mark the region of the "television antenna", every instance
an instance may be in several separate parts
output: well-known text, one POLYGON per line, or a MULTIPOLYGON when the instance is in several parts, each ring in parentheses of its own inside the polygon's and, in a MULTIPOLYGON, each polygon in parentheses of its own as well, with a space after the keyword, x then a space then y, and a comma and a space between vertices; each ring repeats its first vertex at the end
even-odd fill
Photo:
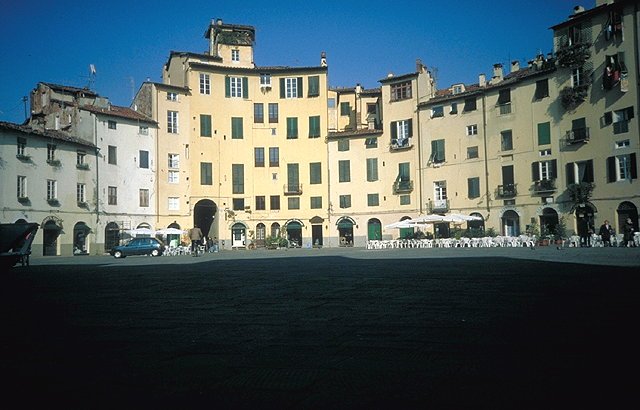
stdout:
POLYGON ((95 82, 96 72, 97 74, 96 68, 94 64, 90 64, 89 67, 89 83, 88 87, 89 89, 93 89, 93 86, 95 82))

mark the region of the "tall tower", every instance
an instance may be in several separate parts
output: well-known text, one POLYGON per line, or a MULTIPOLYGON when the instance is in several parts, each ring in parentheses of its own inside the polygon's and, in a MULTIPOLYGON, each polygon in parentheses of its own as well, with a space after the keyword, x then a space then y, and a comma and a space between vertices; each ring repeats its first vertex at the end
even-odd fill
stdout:
POLYGON ((209 55, 223 59, 221 64, 239 67, 251 68, 255 68, 253 57, 253 49, 255 41, 255 28, 252 26, 244 25, 224 24, 221 19, 213 19, 205 34, 205 38, 209 39, 209 55))

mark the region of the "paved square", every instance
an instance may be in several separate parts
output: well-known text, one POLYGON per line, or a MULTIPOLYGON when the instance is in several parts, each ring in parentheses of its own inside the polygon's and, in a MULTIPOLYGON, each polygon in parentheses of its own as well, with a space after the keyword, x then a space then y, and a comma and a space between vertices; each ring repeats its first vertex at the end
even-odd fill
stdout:
POLYGON ((583 250, 530 250, 507 253, 471 253, 459 248, 456 252, 398 250, 394 252, 312 250, 227 252, 201 257, 133 257, 118 261, 108 257, 34 259, 31 267, 2 273, 2 348, 3 398, 8 402, 76 408, 137 406, 185 408, 200 404, 215 408, 588 408, 621 408, 632 400, 638 403, 637 384, 640 273, 636 266, 605 266, 603 259, 637 260, 638 251, 625 249, 593 250, 594 264, 565 263, 554 259, 584 260, 583 250))

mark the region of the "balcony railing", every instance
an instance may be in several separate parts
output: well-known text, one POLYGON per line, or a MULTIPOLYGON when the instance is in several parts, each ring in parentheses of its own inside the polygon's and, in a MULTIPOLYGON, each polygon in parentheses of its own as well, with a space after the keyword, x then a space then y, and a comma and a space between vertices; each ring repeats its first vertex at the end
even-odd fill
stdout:
POLYGON ((430 200, 428 205, 429 207, 429 213, 439 213, 448 212, 449 210, 449 200, 447 199, 444 199, 440 200, 430 200))
POLYGON ((287 195, 301 195, 302 193, 302 184, 285 184, 284 187, 284 194, 287 195))
POLYGON ((505 184, 503 185, 498 185, 497 190, 497 197, 500 198, 512 198, 516 196, 517 194, 516 184, 505 184))
POLYGON ((390 149, 392 151, 399 150, 403 150, 412 148, 412 143, 411 138, 406 138, 402 139, 393 139, 391 140, 390 149))
POLYGON ((555 191, 556 189, 555 183, 555 179, 542 179, 544 180, 535 181, 534 183, 533 190, 534 194, 542 194, 551 193, 555 191))
POLYGON ((413 181, 409 180, 405 181, 399 180, 400 181, 395 181, 393 187, 394 194, 405 193, 407 193, 413 191, 413 181))
POLYGON ((588 142, 590 138, 589 127, 583 128, 578 128, 570 130, 566 132, 566 139, 569 144, 584 143, 588 142))

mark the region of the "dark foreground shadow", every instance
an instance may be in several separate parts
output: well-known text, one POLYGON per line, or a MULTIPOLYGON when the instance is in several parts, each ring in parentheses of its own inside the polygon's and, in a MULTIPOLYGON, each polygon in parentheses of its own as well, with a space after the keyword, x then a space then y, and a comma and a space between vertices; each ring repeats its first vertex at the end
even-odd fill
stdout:
POLYGON ((170 264, 139 266, 53 266, 11 271, 3 276, 1 311, 3 328, 0 338, 2 348, 3 396, 8 402, 18 400, 26 406, 54 403, 73 408, 169 407, 264 408, 619 408, 638 403, 634 375, 638 365, 637 332, 639 277, 634 269, 490 258, 363 260, 338 257, 219 260, 188 265, 170 264))

